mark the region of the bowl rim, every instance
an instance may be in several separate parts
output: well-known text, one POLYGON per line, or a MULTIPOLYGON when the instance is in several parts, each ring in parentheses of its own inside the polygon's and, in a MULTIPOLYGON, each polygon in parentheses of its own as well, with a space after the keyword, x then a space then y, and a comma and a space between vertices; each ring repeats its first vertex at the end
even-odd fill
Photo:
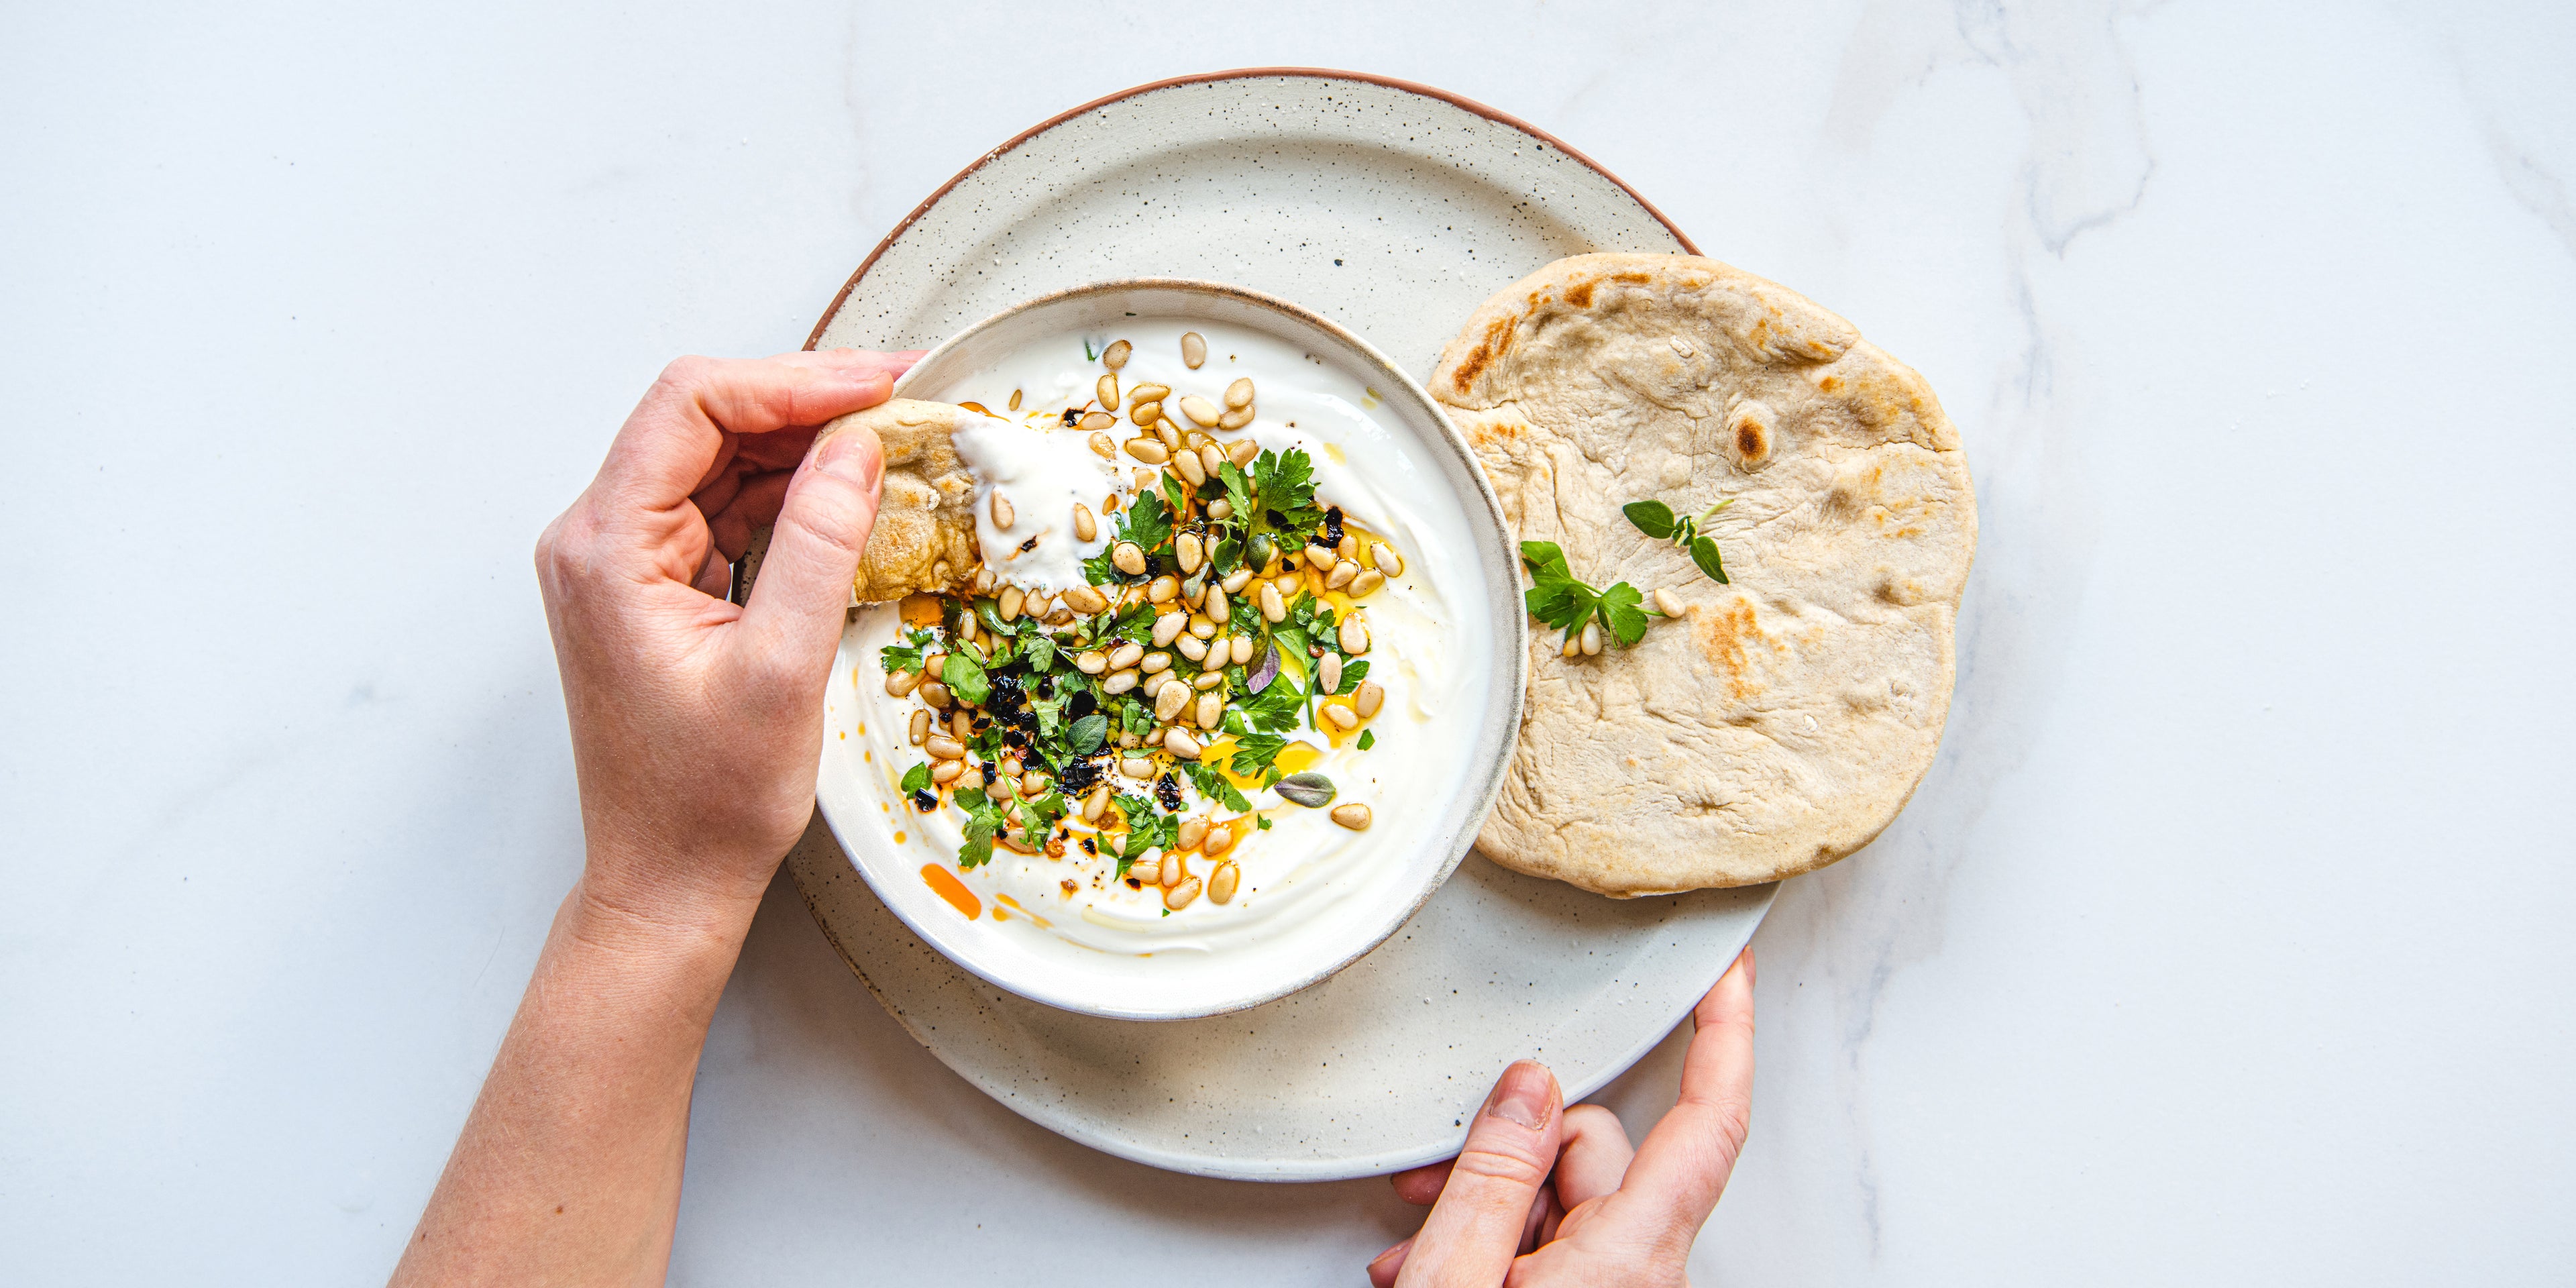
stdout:
MULTIPOLYGON (((1349 952, 1301 976, 1210 1006, 1159 1009, 1081 999, 1002 977, 967 954, 953 951, 943 928, 926 925, 882 889, 818 790, 817 809, 850 865, 897 919, 952 963, 983 981, 1035 1002, 1071 1012, 1121 1020, 1175 1021, 1231 1014, 1287 997, 1330 979, 1390 939, 1444 886, 1471 849, 1498 799, 1516 749, 1528 682, 1528 630, 1525 612, 1503 612, 1493 639, 1502 709, 1487 708, 1500 746, 1470 778, 1465 793, 1471 802, 1458 836, 1449 838, 1449 853, 1406 903, 1349 952)), ((958 330, 928 350, 894 384, 892 397, 905 397, 914 374, 932 368, 935 360, 1008 320, 1036 310, 1096 296, 1143 290, 1164 290, 1226 297, 1313 328, 1358 351, 1392 387, 1382 394, 1409 398, 1425 411, 1435 432, 1423 445, 1444 451, 1474 487, 1457 494, 1470 526, 1500 543, 1493 560, 1518 606, 1519 574, 1513 528, 1471 446, 1423 385, 1363 337, 1311 309, 1266 292, 1209 279, 1155 276, 1106 279, 1029 297, 958 330)), ((830 767, 831 746, 827 740, 817 767, 818 777, 830 767)))

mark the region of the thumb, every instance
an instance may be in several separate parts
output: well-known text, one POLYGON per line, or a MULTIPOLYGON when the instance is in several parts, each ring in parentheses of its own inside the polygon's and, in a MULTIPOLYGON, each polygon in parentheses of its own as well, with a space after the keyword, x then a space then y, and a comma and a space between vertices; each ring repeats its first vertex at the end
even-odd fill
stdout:
POLYGON ((1561 1091, 1551 1071, 1534 1061, 1519 1061, 1505 1071, 1479 1113, 1436 1204, 1406 1254, 1396 1278, 1398 1284, 1489 1285, 1502 1283, 1519 1251, 1535 1197, 1555 1161, 1562 1132, 1561 1091))
POLYGON ((872 429, 855 426, 821 435, 789 484, 767 552, 739 624, 750 662, 769 675, 822 677, 840 636, 852 581, 876 518, 884 470, 883 447, 872 429))

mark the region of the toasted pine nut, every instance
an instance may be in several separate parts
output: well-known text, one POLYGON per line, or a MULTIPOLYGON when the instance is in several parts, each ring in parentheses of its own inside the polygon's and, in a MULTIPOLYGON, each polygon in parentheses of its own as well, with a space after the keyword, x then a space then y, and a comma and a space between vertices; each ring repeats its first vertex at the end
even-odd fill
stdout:
POLYGON ((978 568, 972 581, 973 594, 980 596, 990 594, 995 584, 995 577, 991 566, 983 566, 978 568))
POLYGON ((1195 574, 1204 560, 1204 548, 1200 538, 1196 534, 1185 532, 1178 535, 1175 540, 1176 557, 1181 571, 1186 574, 1195 574))
POLYGON ((1155 578, 1148 584, 1147 595, 1149 601, 1157 604, 1166 603, 1176 598, 1179 592, 1179 580, 1171 574, 1164 574, 1155 578))
POLYGON ((996 530, 1009 531, 1015 523, 1015 510, 1006 496, 997 490, 991 494, 989 509, 992 522, 996 530))
POLYGON ((961 759, 965 753, 964 745, 942 733, 928 738, 924 744, 927 754, 935 758, 952 760, 961 759))
POLYGON ((1206 356, 1206 341, 1198 332, 1186 332, 1180 339, 1180 348, 1186 367, 1196 370, 1204 363, 1206 356))
POLYGON ((1384 687, 1374 680, 1363 680, 1354 693, 1354 708, 1361 719, 1374 718, 1383 707, 1385 692, 1384 687))
POLYGON ((1092 433, 1089 440, 1090 448, 1097 454, 1106 458, 1114 458, 1117 446, 1107 433, 1092 433))
POLYGON ((1668 617, 1681 617, 1684 613, 1684 606, 1679 597, 1667 588, 1657 588, 1653 593, 1653 600, 1659 612, 1668 617))
POLYGON ((948 726, 952 736, 961 743, 970 740, 973 735, 973 724, 970 714, 964 707, 949 713, 948 726))
POLYGON ((1247 376, 1235 380, 1228 386, 1223 395, 1225 406, 1230 409, 1240 409, 1251 405, 1254 398, 1254 384, 1247 376))
POLYGON ((1248 438, 1235 443, 1227 452, 1228 458, 1239 467, 1249 468, 1257 458, 1261 450, 1259 444, 1256 440, 1248 438))
POLYGON ((1083 415, 1077 423, 1077 428, 1086 432, 1101 433, 1113 428, 1116 422, 1114 417, 1105 412, 1095 411, 1083 415))
POLYGON ((1133 471, 1132 479, 1135 490, 1141 493, 1155 489, 1157 485, 1156 472, 1150 469, 1138 468, 1133 471))
POLYGON ((1205 512, 1211 520, 1223 520, 1232 516, 1232 507, 1230 501, 1223 497, 1210 499, 1205 505, 1205 512))
POLYGON ((1307 564, 1321 574, 1330 574, 1339 561, 1339 555, 1333 550, 1324 546, 1310 544, 1304 548, 1303 554, 1307 564))
POLYGON ((1180 651, 1194 662, 1203 660, 1209 652, 1209 642, 1184 634, 1179 634, 1177 645, 1180 651))
POLYGON ((1156 648, 1168 647, 1187 626, 1187 614, 1175 611, 1163 614, 1156 619, 1152 628, 1152 638, 1156 648))
POLYGON ((1023 795, 1032 797, 1044 794, 1051 782, 1045 774, 1033 770, 1022 774, 1019 781, 1020 790, 1023 795))
POLYGON ((1224 680, 1223 670, 1211 669, 1190 682, 1192 688, 1203 690, 1211 689, 1224 680))
POLYGON ((1239 566, 1235 571, 1227 575, 1219 584, 1227 594, 1239 594, 1250 581, 1255 572, 1251 568, 1239 566))
POLYGON ((1075 664, 1078 670, 1087 675, 1097 676, 1106 672, 1108 668, 1106 655, 1098 650, 1084 651, 1076 657, 1075 664))
POLYGON ((1158 651, 1145 654, 1139 663, 1139 669, 1145 674, 1149 675, 1168 670, 1172 664, 1170 654, 1158 651))
POLYGON ((1320 709, 1327 722, 1344 731, 1355 728, 1359 722, 1359 717, 1347 707, 1336 705, 1326 705, 1320 709))
POLYGON ((976 615, 970 613, 961 615, 958 634, 960 638, 966 641, 971 642, 975 640, 980 630, 976 615))
POLYGON ((1199 446, 1197 453, 1203 469, 1209 477, 1221 477, 1226 458, 1214 443, 1204 443, 1199 446))
POLYGON ((1118 376, 1114 372, 1100 376, 1096 382, 1096 394, 1097 400, 1104 413, 1113 412, 1120 405, 1118 376))
POLYGON ((1384 542, 1374 542, 1371 546, 1371 553, 1376 569, 1389 577, 1401 576, 1404 568, 1403 560, 1391 546, 1384 542))
POLYGON ((1161 419, 1163 411, 1162 403, 1158 400, 1148 400, 1137 403, 1130 411, 1130 420, 1140 428, 1149 428, 1161 419))
POLYGON ((1223 414, 1215 405, 1204 398, 1196 395, 1187 395, 1179 400, 1180 411, 1202 429, 1215 426, 1223 414))
POLYGON ((1139 681, 1139 674, 1131 669, 1122 669, 1113 672, 1106 677, 1103 684, 1103 692, 1112 695, 1124 693, 1135 688, 1139 681))
POLYGON ((917 709, 912 712, 909 729, 909 743, 914 746, 920 746, 926 741, 930 728, 931 712, 921 709, 917 709))
POLYGON ((1122 369, 1129 357, 1132 346, 1128 341, 1122 339, 1111 344, 1103 351, 1102 360, 1109 370, 1116 371, 1122 369))
POLYGON ((1063 600, 1066 606, 1081 614, 1090 615, 1105 610, 1107 606, 1107 599, 1098 589, 1086 585, 1076 587, 1064 593, 1063 600))
POLYGON ((1161 441, 1140 436, 1127 440, 1122 447, 1132 458, 1154 465, 1163 464, 1170 459, 1170 451, 1161 441))
POLYGON ((1362 570, 1357 562, 1345 561, 1337 564, 1326 578, 1326 589, 1341 590, 1350 585, 1362 570))
POLYGON ((1146 571, 1147 565, 1142 548, 1132 541, 1122 541, 1116 545, 1113 551, 1113 564, 1119 571, 1132 575, 1140 575, 1146 571))
POLYGON ((1566 658, 1572 658, 1580 656, 1580 641, 1578 633, 1570 631, 1565 635, 1561 648, 1561 655, 1566 658))
POLYGON ((1254 647, 1252 639, 1245 635, 1239 635, 1233 638, 1230 650, 1231 662, 1240 665, 1248 665, 1252 660, 1254 647))
POLYGON ((1585 622, 1579 638, 1581 652, 1587 656, 1597 656, 1602 650, 1603 642, 1598 619, 1585 622))
POLYGON ((1284 621, 1287 610, 1285 602, 1275 583, 1264 581, 1259 594, 1259 602, 1262 615, 1267 621, 1275 624, 1284 621))
POLYGON ((1165 735, 1164 746, 1171 754, 1182 759, 1194 761, 1200 758, 1202 750, 1198 742, 1182 729, 1175 727, 1165 735))
POLYGON ((1019 778, 1023 772, 1023 765, 1016 755, 1006 755, 1000 763, 1001 776, 1009 778, 1019 778))
POLYGON ((1229 852, 1235 840, 1235 832, 1229 827, 1211 827, 1202 848, 1204 853, 1211 857, 1229 852))
POLYGON ((1341 619, 1337 635, 1342 650, 1345 654, 1356 656, 1365 654, 1368 650, 1370 641, 1366 627, 1357 615, 1346 615, 1341 619))
POLYGON ((953 699, 944 683, 934 680, 925 680, 916 691, 926 704, 935 709, 946 710, 953 699))
POLYGON ((908 697, 920 683, 921 677, 913 672, 899 670, 888 674, 885 683, 885 691, 889 696, 899 698, 908 697))
POLYGON ((1338 806, 1331 810, 1330 815, 1334 822, 1351 830, 1366 830, 1370 825, 1373 815, 1366 804, 1351 803, 1338 806))
POLYGON ((1154 700, 1154 713, 1157 720, 1167 723, 1177 718, 1188 699, 1190 690, 1186 684, 1166 683, 1158 691, 1154 700))
POLYGON ((1383 586, 1386 580, 1386 575, 1374 569, 1360 572, 1353 580, 1348 589, 1348 593, 1353 599, 1363 598, 1383 586))
POLYGON ((1165 418, 1154 425, 1154 431, 1168 450, 1175 451, 1181 450, 1183 442, 1179 427, 1169 419, 1165 418))
POLYGON ((1096 823, 1104 814, 1111 795, 1109 787, 1104 784, 1097 787, 1084 798, 1080 810, 1080 816, 1084 821, 1096 823))
POLYGON ((1007 403, 1007 410, 1016 411, 1020 409, 1023 399, 1023 389, 1014 389, 1007 403))
POLYGON ((1210 592, 1203 603, 1201 611, 1212 624, 1222 625, 1229 620, 1230 610, 1227 595, 1219 588, 1210 592))
POLYGON ((1191 850, 1199 848, 1209 830, 1207 821, 1199 818, 1188 818, 1178 825, 1176 836, 1176 847, 1180 850, 1191 850))
POLYGON ((1131 404, 1138 406, 1163 401, 1171 392, 1168 386, 1158 383, 1146 382, 1134 386, 1127 392, 1131 404))
POLYGON ((1250 424, 1255 418, 1254 408, 1246 407, 1223 413, 1219 418, 1218 427, 1227 430, 1240 429, 1250 424))
POLYGON ((1170 463, 1172 468, 1190 487, 1195 488, 1205 483, 1207 475, 1197 454, 1184 450, 1174 454, 1170 463))
POLYGON ((1154 763, 1150 759, 1141 757, 1127 757, 1120 760, 1120 771, 1125 777, 1141 780, 1152 779, 1155 775, 1154 763))
POLYGON ((1051 603, 1045 591, 1030 591, 1025 594, 1022 612, 1033 618, 1042 618, 1048 615, 1051 603))
POLYGON ((1193 613, 1190 617, 1188 628, 1189 633, 1202 640, 1210 639, 1218 632, 1215 624, 1200 614, 1193 613))
POLYGON ((1200 729, 1211 731, 1215 729, 1223 711, 1223 695, 1213 692, 1202 693, 1198 699, 1194 714, 1196 723, 1200 729))
POLYGON ((1168 888, 1178 886, 1187 876, 1186 862, 1178 850, 1174 849, 1165 852, 1158 865, 1158 884, 1168 888))
POLYGON ((1208 879, 1207 894, 1211 901, 1220 905, 1228 904, 1237 891, 1240 879, 1239 866, 1230 862, 1219 867, 1215 873, 1208 879))
POLYGON ((1024 603, 1024 594, 1017 586, 1005 586, 998 597, 997 610, 1002 620, 1008 622, 1016 619, 1024 603))
POLYGON ((968 765, 955 781, 955 786, 960 790, 975 790, 983 788, 986 783, 985 774, 980 767, 968 765))
POLYGON ((1326 695, 1338 694, 1340 690, 1340 682, 1342 674, 1342 662, 1339 654, 1327 654, 1321 661, 1318 670, 1319 692, 1326 695))
POLYGON ((1142 646, 1132 641, 1124 641, 1111 650, 1109 657, 1109 664, 1112 669, 1122 669, 1134 666, 1141 658, 1145 650, 1142 646))
POLYGON ((1199 878, 1191 877, 1167 889, 1163 899, 1165 907, 1172 911, 1180 911, 1194 902, 1201 892, 1201 882, 1199 878))
POLYGON ((1357 537, 1346 532, 1334 547, 1338 559, 1347 562, 1357 560, 1359 552, 1357 537))
POLYGON ((943 760, 932 766, 931 777, 934 782, 943 785, 954 783, 963 771, 964 766, 962 761, 950 760, 943 760))

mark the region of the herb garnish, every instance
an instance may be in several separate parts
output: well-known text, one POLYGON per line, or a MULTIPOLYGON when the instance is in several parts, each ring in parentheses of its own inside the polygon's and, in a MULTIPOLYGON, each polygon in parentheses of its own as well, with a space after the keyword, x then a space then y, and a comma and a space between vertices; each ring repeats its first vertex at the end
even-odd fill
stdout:
POLYGON ((1677 515, 1665 502, 1653 500, 1632 502, 1623 507, 1623 513, 1636 528, 1650 538, 1669 541, 1687 552, 1703 573, 1720 584, 1730 584, 1714 539, 1700 534, 1697 528, 1731 503, 1732 497, 1720 501, 1695 518, 1677 515))
POLYGON ((1536 583, 1524 594, 1528 611, 1543 622, 1570 635, 1582 628, 1587 619, 1597 617, 1606 634, 1612 636, 1621 647, 1631 646, 1643 637, 1648 624, 1646 614, 1637 607, 1644 597, 1634 586, 1622 581, 1598 591, 1573 577, 1560 547, 1551 542, 1523 541, 1520 549, 1536 583))

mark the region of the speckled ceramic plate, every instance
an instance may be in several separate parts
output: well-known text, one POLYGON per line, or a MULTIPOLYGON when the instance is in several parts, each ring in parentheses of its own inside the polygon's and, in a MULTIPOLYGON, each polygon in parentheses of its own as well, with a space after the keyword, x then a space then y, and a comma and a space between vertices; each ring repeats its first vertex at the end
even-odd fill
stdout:
MULTIPOLYGON (((1380 1173, 1449 1155, 1464 1137, 1464 1118, 1502 1067, 1523 1055, 1547 1061, 1575 1097, 1608 1083, 1665 1035, 1749 938, 1772 899, 1772 886, 1620 902, 1507 872, 1473 855, 1387 943, 1323 983, 1252 1009, 1199 1020, 1149 1024, 1079 1015, 1033 1002, 976 979, 920 940, 879 901, 819 820, 787 861, 796 884, 831 943, 910 1033, 970 1082, 1043 1126, 1120 1156, 1179 1171, 1237 1179, 1324 1180, 1380 1173)), ((1019 300, 1104 279, 1154 275, 1222 280, 1290 299, 1355 331, 1420 378, 1454 329, 1493 291, 1563 255, 1606 250, 1695 252, 1691 243, 1626 186, 1551 138, 1489 109, 1426 88, 1346 73, 1270 68, 1157 83, 1075 109, 993 150, 931 197, 870 254, 813 331, 813 345, 922 349, 1019 300)))

